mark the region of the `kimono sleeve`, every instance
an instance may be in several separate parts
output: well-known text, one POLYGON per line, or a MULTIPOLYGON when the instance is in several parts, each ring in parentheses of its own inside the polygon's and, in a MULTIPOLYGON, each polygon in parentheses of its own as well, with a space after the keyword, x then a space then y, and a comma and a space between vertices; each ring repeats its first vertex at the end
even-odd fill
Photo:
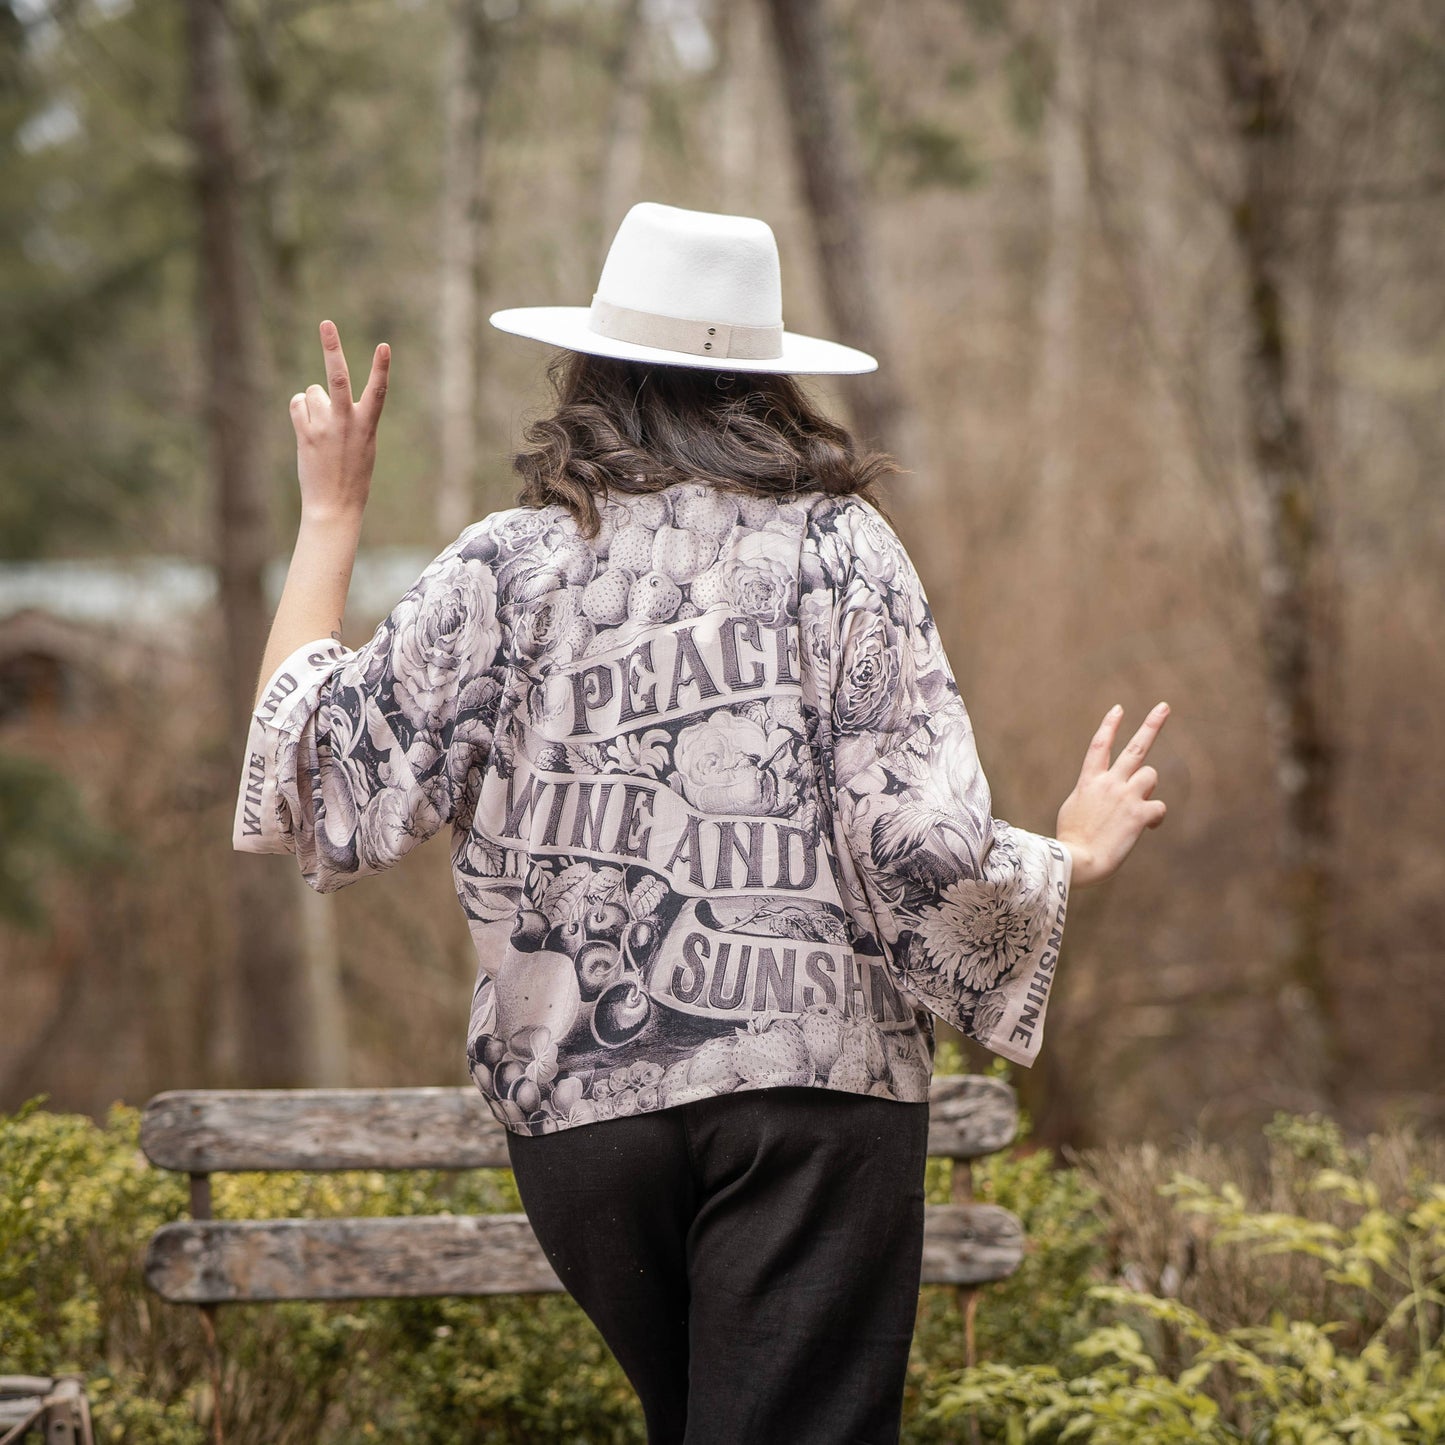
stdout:
POLYGON ((876 510, 859 506, 846 546, 847 566, 835 607, 837 651, 832 670, 836 816, 840 838, 850 857, 853 889, 867 905, 896 981, 933 1012, 988 1049, 1027 1068, 1040 1050, 1047 1002, 1062 940, 1073 859, 1063 843, 991 816, 991 791, 981 765, 971 720, 946 657, 919 578, 900 540, 876 510))
POLYGON ((447 823, 466 823, 475 800, 473 772, 488 756, 498 698, 500 637, 494 574, 476 537, 477 523, 435 558, 362 648, 353 650, 328 639, 304 644, 285 660, 266 683, 251 721, 233 828, 233 849, 251 853, 293 853, 308 884, 322 894, 387 868, 447 823))

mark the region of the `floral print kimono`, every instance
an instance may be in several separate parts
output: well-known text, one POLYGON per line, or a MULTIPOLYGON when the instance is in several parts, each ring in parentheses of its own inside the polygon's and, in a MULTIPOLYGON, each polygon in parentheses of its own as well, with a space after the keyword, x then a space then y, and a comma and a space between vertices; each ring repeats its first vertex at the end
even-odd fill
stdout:
POLYGON ((470 526, 433 561, 361 649, 321 639, 297 649, 265 684, 252 724, 233 828, 238 851, 293 853, 309 885, 326 893, 384 869, 448 825, 454 880, 479 958, 464 1051, 471 1078, 508 1130, 532 1135, 767 1086, 812 1086, 918 1102, 928 1097, 936 1014, 994 1052, 1027 1067, 1037 1058, 1066 915, 1072 856, 1059 841, 995 820, 971 725, 913 564, 888 522, 865 500, 805 492, 774 500, 685 484, 606 502, 599 535, 587 539, 564 507, 504 510, 470 526))

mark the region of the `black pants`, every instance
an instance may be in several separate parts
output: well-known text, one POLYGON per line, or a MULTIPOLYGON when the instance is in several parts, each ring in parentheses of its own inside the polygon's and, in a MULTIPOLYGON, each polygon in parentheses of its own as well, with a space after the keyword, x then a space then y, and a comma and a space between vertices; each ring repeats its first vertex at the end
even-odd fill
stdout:
POLYGON ((598 1328, 641 1398, 651 1445, 893 1445, 898 1440, 906 1368, 915 1322, 921 1268, 928 1106, 823 1089, 781 1087, 742 1092, 539 1136, 507 1136, 518 1189, 534 1231, 564 1285, 598 1328))

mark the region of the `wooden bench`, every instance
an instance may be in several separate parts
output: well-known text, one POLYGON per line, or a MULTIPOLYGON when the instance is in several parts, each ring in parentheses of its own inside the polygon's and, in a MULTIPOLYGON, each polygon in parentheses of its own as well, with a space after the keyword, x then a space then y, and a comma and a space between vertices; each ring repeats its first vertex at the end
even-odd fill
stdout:
POLYGON ((94 1445, 94 1436, 83 1374, 67 1374, 58 1376, 0 1375, 0 1445, 26 1445, 38 1441, 45 1445, 94 1445))
MULTIPOLYGON (((474 1087, 166 1091, 147 1101, 139 1141, 151 1164, 190 1175, 192 1220, 166 1223, 148 1240, 144 1268, 147 1285, 166 1300, 203 1306, 209 1325, 214 1305, 247 1302, 550 1293, 563 1289, 522 1213, 344 1218, 218 1220, 211 1217, 210 1175, 226 1171, 451 1170, 510 1167, 504 1131, 474 1087)), ((1006 1148, 1016 1135, 1018 1115, 1014 1090, 999 1080, 974 1075, 934 1076, 931 1093, 929 1154, 954 1159, 952 1203, 927 1206, 922 1282, 960 1286, 968 1290, 1011 1275, 1024 1255, 1024 1233, 1018 1217, 999 1206, 971 1201, 968 1160, 1006 1148)))

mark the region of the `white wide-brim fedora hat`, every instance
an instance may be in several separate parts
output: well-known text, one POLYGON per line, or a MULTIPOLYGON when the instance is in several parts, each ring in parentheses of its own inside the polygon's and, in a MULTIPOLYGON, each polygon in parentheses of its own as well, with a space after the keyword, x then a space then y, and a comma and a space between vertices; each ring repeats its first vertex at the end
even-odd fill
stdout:
POLYGON ((490 324, 504 331, 576 351, 621 359, 731 371, 818 374, 864 373, 878 369, 876 357, 837 342, 785 330, 783 326, 779 253, 771 226, 753 217, 690 210, 654 202, 638 202, 625 215, 609 248, 590 306, 528 306, 495 311, 490 324))

